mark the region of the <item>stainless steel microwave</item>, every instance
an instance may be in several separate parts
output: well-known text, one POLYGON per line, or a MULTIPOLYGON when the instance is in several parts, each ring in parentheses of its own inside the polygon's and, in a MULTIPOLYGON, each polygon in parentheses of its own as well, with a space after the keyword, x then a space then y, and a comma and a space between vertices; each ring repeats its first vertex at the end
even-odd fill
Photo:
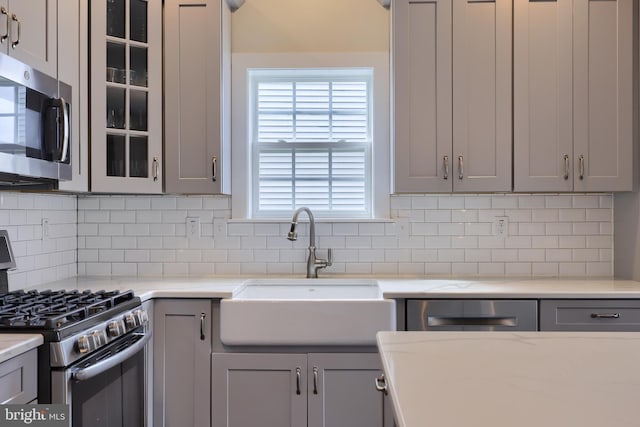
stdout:
POLYGON ((71 87, 64 83, 4 54, 0 54, 0 188, 12 188, 37 185, 46 188, 57 188, 58 180, 68 180, 72 178, 71 161, 71 138, 70 131, 71 87))

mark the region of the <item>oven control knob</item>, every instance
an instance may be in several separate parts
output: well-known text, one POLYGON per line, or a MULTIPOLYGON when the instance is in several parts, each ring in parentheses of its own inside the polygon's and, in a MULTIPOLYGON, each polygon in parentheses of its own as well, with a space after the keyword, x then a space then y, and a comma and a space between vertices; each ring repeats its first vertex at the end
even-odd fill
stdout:
POLYGON ((114 338, 119 336, 125 333, 126 331, 124 321, 120 320, 113 320, 108 323, 107 329, 109 336, 113 337, 114 338))
POLYGON ((124 319, 126 326, 127 329, 133 329, 137 326, 135 317, 133 313, 127 313, 124 318, 124 319))
POLYGON ((87 353, 92 350, 92 345, 91 341, 87 335, 83 335, 78 338, 77 342, 77 346, 78 350, 81 354, 83 354, 87 353))
POLYGON ((91 336, 94 342, 94 348, 96 348, 100 347, 105 344, 106 344, 107 340, 106 333, 103 331, 96 330, 91 332, 91 336))
POLYGON ((134 315, 137 326, 145 325, 148 321, 148 316, 146 311, 142 309, 139 309, 134 311, 134 315))

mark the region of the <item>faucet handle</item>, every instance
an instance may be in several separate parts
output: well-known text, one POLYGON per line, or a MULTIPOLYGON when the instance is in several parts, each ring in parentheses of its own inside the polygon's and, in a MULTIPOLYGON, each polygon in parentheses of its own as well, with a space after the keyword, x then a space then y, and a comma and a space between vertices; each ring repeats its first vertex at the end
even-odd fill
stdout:
POLYGON ((332 264, 332 250, 333 249, 329 248, 327 250, 327 255, 326 266, 331 266, 332 264))

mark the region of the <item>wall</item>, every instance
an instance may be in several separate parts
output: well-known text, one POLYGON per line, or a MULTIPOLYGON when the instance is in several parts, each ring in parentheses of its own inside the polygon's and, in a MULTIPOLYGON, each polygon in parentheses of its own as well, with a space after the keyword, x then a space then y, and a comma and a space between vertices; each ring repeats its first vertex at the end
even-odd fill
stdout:
POLYGON ((353 51, 364 52, 389 50, 389 11, 385 9, 375 0, 248 0, 241 8, 232 14, 232 53, 298 52, 338 52, 353 51))
MULTIPOLYGON (((334 265, 321 274, 339 274, 505 276, 611 276, 613 272, 613 200, 610 194, 580 195, 504 195, 398 195, 391 198, 391 220, 374 222, 338 222, 317 224, 319 256, 323 257, 328 246, 334 249, 334 265), (491 235, 494 216, 509 217, 509 236, 504 239, 491 235)), ((231 200, 222 196, 78 196, 78 275, 100 275, 179 276, 211 274, 305 274, 306 227, 301 227, 299 240, 291 243, 285 237, 289 227, 289 221, 271 222, 229 221, 231 200), (187 239, 185 223, 187 217, 200 218, 201 238, 187 239)))
POLYGON ((77 270, 76 258, 77 252, 77 198, 73 195, 0 192, 0 229, 8 230, 16 262, 16 270, 9 272, 9 289, 15 290, 44 283, 76 276, 77 270), (49 234, 43 239, 42 221, 43 217, 49 219, 49 234))

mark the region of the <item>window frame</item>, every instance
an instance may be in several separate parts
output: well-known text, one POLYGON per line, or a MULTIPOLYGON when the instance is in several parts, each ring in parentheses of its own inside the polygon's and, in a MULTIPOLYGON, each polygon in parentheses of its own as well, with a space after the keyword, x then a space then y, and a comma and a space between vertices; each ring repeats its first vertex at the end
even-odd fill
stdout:
MULTIPOLYGON (((319 218, 372 218, 372 147, 375 137, 372 124, 373 116, 372 112, 374 87, 374 70, 370 67, 351 67, 347 68, 308 68, 248 69, 249 100, 248 120, 250 127, 249 135, 251 150, 251 217, 255 219, 278 218, 288 215, 290 211, 272 211, 259 209, 260 159, 259 155, 262 150, 290 149, 294 157, 296 150, 306 150, 322 152, 328 152, 331 159, 331 151, 342 148, 358 150, 363 148, 364 156, 364 171, 363 175, 364 191, 364 207, 363 211, 347 210, 314 210, 315 216, 319 218), (311 142, 298 139, 295 136, 293 141, 261 142, 259 138, 259 115, 258 102, 259 84, 263 82, 296 82, 346 82, 350 81, 365 82, 367 86, 366 101, 366 110, 367 120, 366 139, 358 141, 340 141, 332 140, 311 142)), ((292 188, 292 202, 295 207, 295 190, 292 188)), ((295 188, 295 176, 291 179, 295 188)), ((295 105, 291 113, 295 116, 295 105)))
POLYGON ((233 220, 247 220, 253 222, 273 222, 290 221, 290 215, 276 218, 252 218, 251 195, 251 176, 246 172, 253 167, 250 136, 252 132, 247 113, 251 101, 248 85, 248 70, 258 68, 374 68, 373 81, 372 132, 375 137, 371 147, 372 187, 371 214, 369 219, 352 217, 317 218, 321 221, 334 222, 355 221, 364 222, 390 218, 390 191, 391 185, 390 166, 393 160, 390 148, 391 121, 390 112, 390 57, 387 51, 370 51, 372 52, 326 53, 322 52, 310 53, 232 53, 232 108, 231 112, 232 128, 232 182, 231 215, 233 220))

